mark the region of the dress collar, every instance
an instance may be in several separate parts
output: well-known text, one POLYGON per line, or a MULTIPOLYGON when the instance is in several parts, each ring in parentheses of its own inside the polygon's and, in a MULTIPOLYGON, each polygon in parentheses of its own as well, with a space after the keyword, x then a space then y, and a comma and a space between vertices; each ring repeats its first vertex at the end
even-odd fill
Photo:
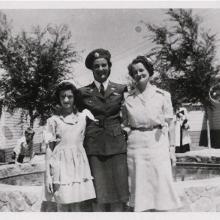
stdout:
POLYGON ((64 123, 73 125, 77 123, 78 123, 78 116, 77 118, 78 114, 79 113, 73 114, 75 113, 72 113, 70 114, 65 117, 62 115, 57 116, 61 119, 59 120, 62 120, 64 123))
POLYGON ((141 96, 147 97, 152 95, 155 91, 155 86, 153 86, 153 85, 149 83, 145 89, 142 93, 139 91, 137 87, 136 87, 129 92, 129 93, 133 95, 135 94, 136 96, 140 95, 141 96))

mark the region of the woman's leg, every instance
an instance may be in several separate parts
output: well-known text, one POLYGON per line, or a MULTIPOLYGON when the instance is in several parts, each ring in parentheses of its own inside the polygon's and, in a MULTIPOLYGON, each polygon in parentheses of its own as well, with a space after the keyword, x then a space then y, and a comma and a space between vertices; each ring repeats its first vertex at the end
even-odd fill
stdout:
POLYGON ((69 208, 70 212, 80 212, 81 211, 80 208, 80 203, 71 203, 70 205, 69 203, 69 208))
POLYGON ((105 204, 101 204, 96 202, 93 202, 92 207, 93 207, 93 211, 96 212, 106 212, 106 205, 105 204))
POLYGON ((124 204, 121 202, 117 202, 115 203, 111 203, 110 206, 110 211, 113 212, 123 212, 124 210, 124 204))
POLYGON ((58 204, 57 207, 58 212, 78 212, 82 211, 80 209, 80 204, 78 203, 71 203, 69 204, 58 204))
POLYGON ((70 212, 70 208, 69 204, 57 204, 57 211, 60 212, 70 212))
POLYGON ((93 201, 91 200, 87 200, 80 203, 80 208, 81 212, 92 212, 93 211, 92 206, 93 201))

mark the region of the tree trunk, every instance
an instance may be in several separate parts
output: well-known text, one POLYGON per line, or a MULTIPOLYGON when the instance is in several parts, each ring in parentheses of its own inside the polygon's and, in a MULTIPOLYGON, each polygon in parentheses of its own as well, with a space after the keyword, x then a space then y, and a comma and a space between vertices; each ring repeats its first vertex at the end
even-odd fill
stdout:
POLYGON ((207 108, 205 111, 206 118, 207 130, 207 139, 208 149, 211 149, 211 143, 210 128, 210 123, 207 108))
POLYGON ((34 118, 33 111, 31 110, 29 110, 30 122, 30 127, 33 128, 34 122, 34 118))

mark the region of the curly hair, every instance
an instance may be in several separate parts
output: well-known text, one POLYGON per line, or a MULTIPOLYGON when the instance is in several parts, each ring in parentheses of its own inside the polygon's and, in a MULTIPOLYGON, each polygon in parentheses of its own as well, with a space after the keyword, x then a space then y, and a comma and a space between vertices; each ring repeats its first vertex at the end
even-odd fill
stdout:
POLYGON ((133 78, 133 65, 138 63, 142 63, 146 69, 149 73, 149 76, 152 76, 154 73, 154 69, 152 64, 148 59, 147 57, 143 56, 137 56, 128 66, 129 75, 133 78))
POLYGON ((56 88, 56 90, 54 96, 56 104, 61 105, 60 100, 60 93, 61 91, 70 90, 72 91, 74 98, 74 102, 73 111, 75 114, 78 110, 78 109, 76 105, 78 97, 78 91, 76 87, 70 82, 66 81, 62 81, 64 82, 59 83, 56 88))

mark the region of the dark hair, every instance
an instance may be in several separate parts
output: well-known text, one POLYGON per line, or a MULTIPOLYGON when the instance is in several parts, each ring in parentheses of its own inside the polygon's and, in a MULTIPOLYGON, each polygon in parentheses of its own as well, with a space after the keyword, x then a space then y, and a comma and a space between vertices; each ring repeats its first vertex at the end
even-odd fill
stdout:
POLYGON ((74 102, 73 111, 75 114, 78 110, 76 106, 78 95, 78 91, 76 87, 71 83, 66 81, 59 83, 57 86, 55 93, 55 98, 56 104, 61 105, 60 101, 60 97, 59 96, 61 91, 67 90, 71 90, 73 94, 74 98, 74 102))
POLYGON ((154 70, 153 66, 149 60, 148 61, 147 57, 143 56, 137 56, 128 66, 129 75, 132 77, 133 77, 133 65, 138 63, 142 63, 146 69, 149 73, 149 76, 152 76, 154 74, 154 70))
POLYGON ((34 131, 31 127, 28 127, 25 131, 25 135, 31 134, 33 137, 35 133, 34 131))

